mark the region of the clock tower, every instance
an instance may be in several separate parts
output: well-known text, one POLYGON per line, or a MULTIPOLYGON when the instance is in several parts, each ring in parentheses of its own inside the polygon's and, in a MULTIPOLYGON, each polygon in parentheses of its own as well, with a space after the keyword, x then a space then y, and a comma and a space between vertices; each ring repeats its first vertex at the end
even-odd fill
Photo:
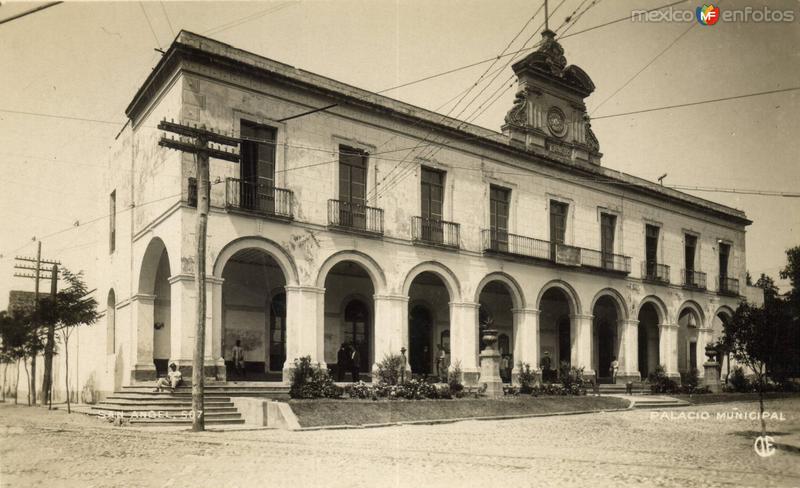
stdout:
POLYGON ((542 43, 538 49, 512 66, 517 77, 518 89, 513 106, 506 116, 502 129, 512 145, 520 146, 537 153, 543 153, 556 159, 565 159, 578 163, 600 164, 599 144, 591 128, 584 100, 594 91, 595 87, 589 76, 579 67, 567 64, 563 48, 555 39, 555 33, 548 29, 542 32, 542 43))

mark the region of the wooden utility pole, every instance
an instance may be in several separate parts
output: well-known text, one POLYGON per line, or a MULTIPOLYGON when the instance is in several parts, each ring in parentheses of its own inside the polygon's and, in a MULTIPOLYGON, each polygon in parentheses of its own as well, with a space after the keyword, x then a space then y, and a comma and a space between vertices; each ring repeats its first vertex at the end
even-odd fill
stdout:
MULTIPOLYGON (((42 402, 47 404, 49 409, 52 409, 53 359, 55 344, 55 321, 49 319, 47 331, 47 338, 45 346, 45 370, 42 389, 43 395, 42 402)), ((51 274, 51 297, 54 307, 56 304, 58 273, 58 265, 54 263, 51 274)))
MULTIPOLYGON (((15 260, 20 261, 14 267, 18 269, 29 271, 33 271, 33 273, 17 272, 13 276, 34 279, 35 283, 34 310, 33 315, 34 325, 38 326, 40 279, 48 279, 52 280, 51 290, 55 289, 58 277, 57 274, 57 265, 61 263, 56 261, 42 260, 41 255, 41 241, 37 241, 37 254, 36 258, 22 257, 15 257, 15 260), (51 273, 49 269, 43 269, 42 264, 54 265, 54 271, 52 275, 48 276, 42 276, 42 273, 51 273), (35 266, 19 263, 28 263, 35 263, 35 266)), ((49 399, 51 388, 49 387, 52 370, 52 352, 54 347, 53 342, 54 338, 48 330, 46 349, 45 368, 45 377, 43 385, 43 402, 46 403, 49 399), (47 352, 49 349, 50 355, 48 361, 47 352)), ((29 388, 30 390, 32 402, 35 406, 36 400, 36 359, 38 351, 34 349, 31 355, 31 375, 29 388)))
POLYGON ((164 120, 158 125, 159 129, 171 132, 183 137, 178 139, 162 137, 159 142, 161 146, 193 154, 196 161, 197 200, 196 227, 197 247, 196 245, 195 274, 197 307, 196 312, 195 346, 193 355, 192 384, 192 431, 204 431, 204 367, 205 345, 206 289, 206 246, 210 183, 209 157, 213 157, 239 163, 239 155, 234 152, 221 149, 218 145, 238 147, 239 139, 195 125, 191 126, 164 120), (217 143, 218 147, 212 147, 209 143, 217 143))

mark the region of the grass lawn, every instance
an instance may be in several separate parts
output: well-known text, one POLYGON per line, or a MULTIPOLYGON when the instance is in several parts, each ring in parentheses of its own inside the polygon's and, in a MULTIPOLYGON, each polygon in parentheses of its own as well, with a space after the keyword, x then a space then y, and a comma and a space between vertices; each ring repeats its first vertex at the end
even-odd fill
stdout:
MULTIPOLYGON (((667 395, 672 397, 686 401, 693 404, 706 404, 717 403, 758 401, 759 397, 758 393, 722 393, 714 394, 710 393, 708 394, 686 395, 667 395)), ((786 398, 800 398, 800 393, 781 393, 776 392, 772 393, 764 393, 764 400, 772 400, 786 398)))
POLYGON ((421 400, 384 400, 380 401, 360 400, 293 400, 289 402, 302 427, 376 424, 409 421, 437 420, 482 417, 490 417, 577 412, 625 408, 629 405, 627 400, 611 397, 579 396, 555 396, 541 397, 522 396, 494 400, 486 399, 421 400))

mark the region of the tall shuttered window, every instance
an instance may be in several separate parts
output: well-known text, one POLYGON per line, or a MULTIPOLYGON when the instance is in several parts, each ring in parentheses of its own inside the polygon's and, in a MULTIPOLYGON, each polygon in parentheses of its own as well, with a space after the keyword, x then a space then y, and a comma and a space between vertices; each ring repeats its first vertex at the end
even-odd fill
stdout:
POLYGON ((116 190, 111 192, 109 200, 109 252, 112 253, 115 251, 116 231, 116 190))
POLYGON ((510 205, 510 190, 492 185, 490 188, 490 225, 492 245, 493 249, 501 251, 508 251, 508 225, 510 205))
POLYGON ((248 122, 241 121, 241 156, 240 173, 241 181, 240 192, 241 206, 248 209, 271 213, 275 211, 275 159, 276 129, 248 122))

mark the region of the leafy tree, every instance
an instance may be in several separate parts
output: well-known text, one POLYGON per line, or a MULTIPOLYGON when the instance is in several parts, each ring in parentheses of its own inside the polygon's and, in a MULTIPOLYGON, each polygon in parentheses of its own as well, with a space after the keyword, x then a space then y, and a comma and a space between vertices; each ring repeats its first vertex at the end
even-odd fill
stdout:
POLYGON ((789 294, 789 300, 793 308, 793 315, 796 322, 800 316, 800 245, 786 251, 788 264, 780 271, 780 278, 789 280, 791 287, 789 294))
POLYGON ((763 273, 762 273, 759 278, 756 282, 754 286, 755 286, 763 290, 765 302, 771 301, 776 299, 779 295, 779 290, 774 281, 771 277, 763 273))
MULTIPOLYGON (((758 386, 760 410, 763 415, 763 398, 764 386, 767 374, 771 366, 774 373, 778 373, 786 362, 787 356, 792 354, 791 347, 787 347, 786 335, 787 309, 786 304, 781 300, 774 300, 761 307, 757 307, 746 303, 741 303, 730 320, 724 322, 724 335, 723 342, 728 345, 730 352, 737 361, 748 366, 756 375, 756 381, 758 386)), ((762 429, 762 435, 765 435, 766 425, 762 415, 761 421, 762 429)))
POLYGON ((752 277, 752 276, 749 271, 746 271, 746 284, 749 286, 753 286, 752 277))
MULTIPOLYGON (((18 403, 18 390, 20 361, 28 372, 26 358, 35 354, 42 346, 42 339, 38 328, 32 318, 32 313, 17 311, 11 312, 1 311, 0 316, 0 340, 2 344, 0 348, 0 356, 4 363, 16 362, 15 403, 18 403)), ((31 392, 29 387, 28 396, 28 404, 31 404, 31 392)), ((4 376, 3 388, 5 389, 5 374, 4 376)))
POLYGON ((55 299, 51 297, 42 300, 40 308, 41 316, 44 322, 55 324, 64 348, 66 392, 68 413, 71 411, 69 384, 69 339, 75 328, 82 325, 90 325, 96 322, 98 317, 97 302, 93 297, 89 296, 90 292, 83 280, 83 272, 73 273, 64 268, 63 273, 65 281, 69 284, 67 288, 57 293, 55 299))

